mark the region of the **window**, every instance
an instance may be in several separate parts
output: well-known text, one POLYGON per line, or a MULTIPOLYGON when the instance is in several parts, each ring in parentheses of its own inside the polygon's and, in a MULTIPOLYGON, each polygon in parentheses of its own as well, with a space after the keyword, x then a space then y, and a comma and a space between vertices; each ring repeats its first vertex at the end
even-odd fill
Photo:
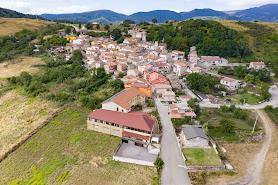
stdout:
POLYGON ((93 128, 97 130, 99 129, 99 126, 94 124, 93 123, 93 128))
POLYGON ((103 131, 108 133, 109 132, 109 128, 105 127, 103 127, 103 131))
POLYGON ((102 119, 101 121, 100 119, 100 123, 103 123, 102 119))
POLYGON ((120 130, 113 129, 113 134, 118 135, 120 135, 120 130))

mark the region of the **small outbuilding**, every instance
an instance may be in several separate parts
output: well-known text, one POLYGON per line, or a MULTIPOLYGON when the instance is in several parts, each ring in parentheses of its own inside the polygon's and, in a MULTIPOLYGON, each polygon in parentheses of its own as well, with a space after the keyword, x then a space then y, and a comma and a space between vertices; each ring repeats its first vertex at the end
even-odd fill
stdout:
POLYGON ((182 128, 181 135, 182 147, 187 148, 210 148, 209 143, 209 139, 205 132, 200 128, 196 126, 192 125, 187 125, 182 128))

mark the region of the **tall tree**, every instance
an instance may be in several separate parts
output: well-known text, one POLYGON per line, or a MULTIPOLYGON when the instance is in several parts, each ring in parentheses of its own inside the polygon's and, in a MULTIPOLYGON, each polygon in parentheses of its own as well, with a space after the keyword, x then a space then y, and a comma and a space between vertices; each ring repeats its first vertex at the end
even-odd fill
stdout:
POLYGON ((158 22, 159 21, 155 18, 153 18, 152 21, 154 24, 158 22))

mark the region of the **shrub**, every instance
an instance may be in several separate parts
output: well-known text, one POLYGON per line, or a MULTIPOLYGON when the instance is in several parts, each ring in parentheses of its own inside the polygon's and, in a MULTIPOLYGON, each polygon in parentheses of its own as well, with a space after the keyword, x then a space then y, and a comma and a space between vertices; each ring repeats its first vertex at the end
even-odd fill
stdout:
POLYGON ((154 101, 150 100, 148 103, 148 107, 154 107, 155 105, 154 101))

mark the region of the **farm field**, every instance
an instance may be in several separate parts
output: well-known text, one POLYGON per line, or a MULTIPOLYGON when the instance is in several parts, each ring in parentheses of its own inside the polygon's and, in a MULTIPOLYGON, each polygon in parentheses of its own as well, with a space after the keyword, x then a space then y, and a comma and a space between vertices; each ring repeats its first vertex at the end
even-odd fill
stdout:
POLYGON ((21 94, 19 90, 12 90, 5 93, 4 95, 0 96, 0 116, 1 114, 0 121, 0 153, 5 151, 13 144, 20 139, 24 135, 43 123, 43 122, 52 117, 55 112, 59 109, 54 102, 49 101, 38 97, 30 98, 21 94))
POLYGON ((33 19, 19 18, 0 18, 0 37, 3 36, 9 36, 14 34, 24 29, 32 30, 36 30, 40 28, 49 24, 53 24, 53 22, 51 22, 40 20, 33 19))
POLYGON ((111 159, 122 138, 87 130, 86 125, 86 117, 90 110, 77 107, 73 105, 71 107, 64 110, 47 125, 43 128, 18 149, 0 163, 0 177, 1 175, 0 184, 28 184, 29 182, 41 184, 121 184, 152 184, 153 180, 156 176, 156 169, 147 167, 118 162, 111 159))
POLYGON ((7 60, 1 63, 0 64, 0 69, 1 73, 0 74, 0 78, 6 78, 14 76, 19 76, 22 71, 25 71, 32 74, 40 72, 42 70, 38 67, 34 67, 34 65, 37 65, 44 64, 44 63, 41 58, 27 57, 20 56, 20 57, 11 60, 7 60))

